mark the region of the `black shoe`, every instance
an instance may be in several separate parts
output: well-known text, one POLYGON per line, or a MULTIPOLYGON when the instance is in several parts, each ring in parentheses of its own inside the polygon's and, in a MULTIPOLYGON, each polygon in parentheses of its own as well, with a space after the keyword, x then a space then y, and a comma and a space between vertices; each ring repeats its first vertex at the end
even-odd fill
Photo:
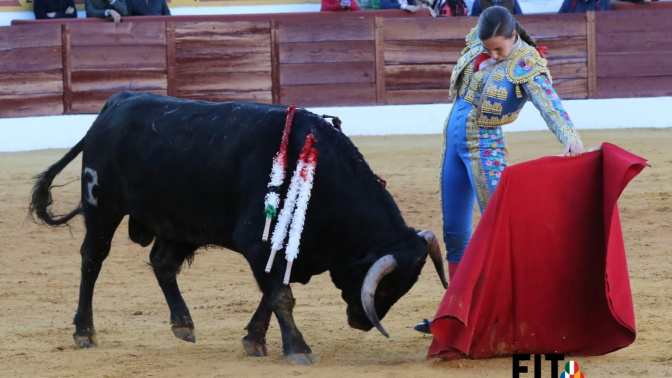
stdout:
POLYGON ((424 321, 413 326, 416 331, 428 334, 431 334, 430 325, 433 322, 427 319, 423 319, 423 320, 424 321))

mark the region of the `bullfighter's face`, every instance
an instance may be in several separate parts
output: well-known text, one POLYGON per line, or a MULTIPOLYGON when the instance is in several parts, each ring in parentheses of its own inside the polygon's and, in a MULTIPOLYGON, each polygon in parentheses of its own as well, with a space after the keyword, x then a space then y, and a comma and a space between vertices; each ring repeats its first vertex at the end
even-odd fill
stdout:
POLYGON ((492 37, 482 41, 482 45, 484 48, 486 53, 490 56, 497 61, 502 61, 507 58, 513 49, 513 47, 517 39, 517 35, 515 29, 511 37, 499 36, 492 37))

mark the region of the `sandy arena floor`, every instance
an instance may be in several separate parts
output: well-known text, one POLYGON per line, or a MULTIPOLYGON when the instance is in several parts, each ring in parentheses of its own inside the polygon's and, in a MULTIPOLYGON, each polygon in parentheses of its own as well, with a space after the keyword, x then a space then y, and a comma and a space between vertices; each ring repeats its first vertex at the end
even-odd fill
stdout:
MULTIPOLYGON (((100 347, 82 351, 73 343, 71 323, 76 309, 79 280, 79 250, 84 234, 81 216, 71 223, 74 227, 54 229, 36 225, 26 216, 32 179, 63 155, 66 150, 41 151, 0 154, 0 250, 2 254, 0 277, 0 376, 11 377, 136 377, 140 376, 173 377, 317 376, 322 377, 511 377, 512 358, 447 361, 425 359, 431 338, 412 330, 412 325, 435 312, 444 292, 430 264, 426 265, 418 283, 392 309, 382 322, 392 337, 388 340, 374 330, 366 333, 348 328, 343 301, 326 273, 316 277, 307 285, 292 286, 297 302, 295 318, 318 362, 313 366, 291 366, 283 359, 278 324, 273 318, 268 335, 269 357, 261 358, 247 357, 241 346, 244 329, 261 297, 246 262, 236 253, 218 249, 200 250, 192 266, 183 270, 178 281, 195 322, 198 341, 194 344, 176 339, 170 330, 168 307, 147 263, 149 251, 129 242, 126 224, 121 225, 96 287, 94 309, 100 347)), ((649 160, 650 166, 631 182, 619 200, 637 321, 637 340, 629 347, 605 356, 575 358, 586 377, 629 376, 672 376, 672 158, 670 154, 671 128, 582 131, 583 142, 590 147, 607 140, 649 160)), ((366 137, 352 138, 376 173, 385 179, 408 224, 419 229, 430 229, 440 236, 441 223, 437 177, 442 138, 438 135, 420 136, 366 137)), ((511 164, 561 152, 561 147, 548 131, 507 134, 511 164)), ((78 181, 56 190, 56 212, 73 209, 79 201, 78 181)), ((78 178, 79 158, 58 177, 56 184, 64 184, 78 178)), ((551 376, 546 366, 543 376, 551 376)))

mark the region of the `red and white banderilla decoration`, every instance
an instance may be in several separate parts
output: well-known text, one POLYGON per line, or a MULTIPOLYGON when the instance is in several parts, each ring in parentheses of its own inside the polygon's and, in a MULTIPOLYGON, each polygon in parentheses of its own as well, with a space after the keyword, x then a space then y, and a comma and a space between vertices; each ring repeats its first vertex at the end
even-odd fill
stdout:
POLYGON ((297 165, 293 176, 290 182, 290 186, 271 239, 272 250, 265 271, 270 272, 273 261, 278 250, 282 249, 289 227, 289 235, 285 253, 287 266, 283 282, 286 286, 289 282, 292 265, 298 254, 300 239, 303 230, 307 208, 313 184, 318 152, 313 146, 316 140, 312 133, 306 136, 304 145, 297 161, 297 165))
POLYGON ((277 211, 280 201, 279 192, 285 178, 285 172, 287 165, 287 152, 288 140, 295 111, 295 103, 286 109, 286 118, 280 148, 273 161, 272 169, 268 186, 269 190, 265 197, 264 212, 266 219, 265 225, 262 237, 262 241, 267 241, 272 220, 277 216, 277 211))

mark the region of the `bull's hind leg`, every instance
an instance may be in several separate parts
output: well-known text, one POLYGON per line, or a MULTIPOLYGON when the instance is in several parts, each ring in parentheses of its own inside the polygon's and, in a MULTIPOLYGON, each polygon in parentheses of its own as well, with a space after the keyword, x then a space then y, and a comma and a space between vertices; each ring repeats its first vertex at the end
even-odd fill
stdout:
POLYGON ((259 357, 267 356, 266 334, 268 329, 271 317, 273 311, 271 297, 270 295, 263 295, 260 303, 255 313, 249 323, 245 328, 248 332, 247 336, 244 337, 242 342, 244 349, 249 355, 259 357))
POLYGON ((175 336, 183 340, 191 342, 195 342, 196 338, 194 330, 194 324, 186 304, 183 299, 177 283, 176 277, 183 265, 185 261, 192 258, 197 246, 169 241, 163 239, 157 238, 150 255, 150 262, 160 287, 166 299, 170 312, 170 319, 172 330, 175 336))
POLYGON ((76 328, 73 338, 77 345, 82 348, 88 348, 98 345, 93 319, 92 301, 95 284, 98 277, 104 260, 109 254, 113 235, 122 218, 121 216, 105 219, 99 214, 86 213, 85 217, 87 232, 80 250, 82 260, 81 267, 81 275, 78 308, 73 322, 76 328))

